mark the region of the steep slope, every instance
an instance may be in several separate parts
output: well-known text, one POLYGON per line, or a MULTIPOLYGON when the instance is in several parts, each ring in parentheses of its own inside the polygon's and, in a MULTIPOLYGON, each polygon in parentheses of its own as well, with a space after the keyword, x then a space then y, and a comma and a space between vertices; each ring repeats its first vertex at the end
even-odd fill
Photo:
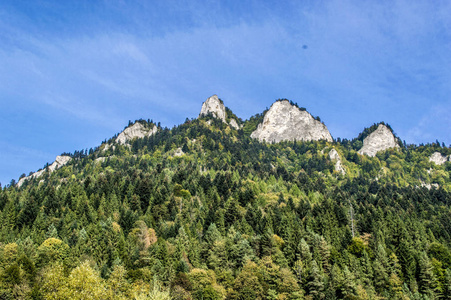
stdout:
POLYGON ((387 126, 383 124, 379 124, 376 130, 367 136, 363 141, 363 147, 357 152, 363 155, 367 155, 373 158, 378 152, 386 150, 390 148, 399 148, 398 144, 395 137, 392 132, 387 126))
POLYGON ((265 115, 262 123, 259 124, 256 130, 252 132, 251 137, 262 141, 272 142, 291 141, 295 140, 300 141, 308 141, 325 140, 330 142, 332 141, 332 137, 326 126, 319 121, 314 119, 311 114, 298 108, 297 106, 293 105, 287 100, 281 100, 274 103, 265 115))
POLYGON ((26 177, 20 178, 17 184, 18 187, 21 187, 26 180, 31 180, 29 179, 37 178, 44 174, 45 171, 47 170, 51 173, 57 169, 58 169, 67 164, 72 158, 69 156, 64 156, 57 156, 54 162, 46 168, 45 168, 30 175, 26 177))
MULTIPOLYGON (((356 298, 356 288, 373 299, 395 299, 400 291, 363 276, 368 269, 389 272, 392 265, 396 265, 391 277, 406 295, 419 294, 418 298, 440 298, 443 290, 422 291, 416 286, 424 277, 419 271, 431 260, 438 271, 449 275, 451 263, 450 213, 451 189, 450 168, 429 164, 429 156, 436 151, 449 155, 451 149, 434 145, 403 147, 388 157, 371 158, 358 155, 356 150, 378 125, 362 135, 355 145, 349 141, 330 144, 314 141, 305 142, 261 143, 250 138, 250 134, 265 117, 261 114, 254 118, 253 130, 231 130, 225 126, 205 126, 205 120, 197 119, 169 128, 160 128, 149 138, 140 138, 132 130, 124 131, 125 145, 111 140, 118 151, 103 152, 103 147, 71 154, 70 165, 56 170, 63 162, 57 158, 52 175, 42 174, 46 181, 34 180, 19 187, 13 185, 0 189, 0 298, 17 299, 17 292, 23 292, 25 299, 71 299, 80 290, 74 282, 82 282, 87 273, 92 280, 83 285, 83 290, 106 293, 98 299, 107 299, 110 294, 126 300, 143 290, 150 291, 155 283, 168 288, 173 299, 297 299, 318 297, 317 280, 335 274, 348 276, 354 282, 349 295, 356 298), (410 260, 396 259, 409 252, 410 260), (347 171, 339 177, 340 166, 347 171), (380 259, 367 259, 371 253, 380 259), (249 285, 257 292, 251 295, 249 285), (316 275, 310 276, 310 266, 316 275)), ((326 299, 343 299, 342 285, 327 284, 319 290, 326 299)), ((437 286, 444 287, 445 280, 437 280, 437 286)), ((154 127, 141 122, 150 131, 154 127)), ((216 118, 212 123, 223 125, 216 118)))

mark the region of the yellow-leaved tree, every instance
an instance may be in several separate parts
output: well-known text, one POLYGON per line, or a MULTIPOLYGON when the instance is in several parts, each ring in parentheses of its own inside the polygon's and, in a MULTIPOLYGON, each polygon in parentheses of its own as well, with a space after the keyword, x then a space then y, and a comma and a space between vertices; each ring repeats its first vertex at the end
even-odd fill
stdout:
POLYGON ((37 256, 37 261, 40 266, 49 264, 55 262, 59 262, 63 261, 67 258, 69 247, 68 245, 59 239, 51 237, 45 240, 38 248, 37 252, 38 258, 37 256))

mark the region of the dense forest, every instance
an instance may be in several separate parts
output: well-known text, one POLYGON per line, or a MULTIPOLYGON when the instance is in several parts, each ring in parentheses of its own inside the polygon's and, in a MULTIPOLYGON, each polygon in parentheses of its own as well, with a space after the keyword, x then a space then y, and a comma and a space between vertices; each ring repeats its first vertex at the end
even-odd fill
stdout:
MULTIPOLYGON (((380 152, 374 157, 357 154, 363 140, 375 126, 367 129, 355 140, 261 143, 248 137, 263 117, 262 113, 243 123, 243 128, 237 130, 210 116, 185 122, 171 129, 159 127, 156 134, 121 145, 111 139, 95 149, 73 153, 69 163, 57 170, 29 180, 19 187, 13 183, 0 189, 0 299, 451 299, 451 161, 438 166, 428 159, 433 152, 451 155, 451 149, 440 144, 408 145, 400 142, 400 148, 380 152), (328 153, 334 148, 340 155, 345 174, 336 171, 328 153)), ((151 121, 139 121, 152 126, 151 121)))

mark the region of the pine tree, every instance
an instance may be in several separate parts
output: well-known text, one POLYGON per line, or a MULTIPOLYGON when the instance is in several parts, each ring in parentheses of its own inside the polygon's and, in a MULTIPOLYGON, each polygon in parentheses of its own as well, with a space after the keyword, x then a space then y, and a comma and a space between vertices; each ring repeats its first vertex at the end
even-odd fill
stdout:
POLYGON ((330 285, 333 290, 334 293, 338 299, 342 299, 343 298, 345 293, 344 290, 344 277, 343 273, 340 268, 337 264, 334 264, 331 269, 330 276, 330 285))
POLYGON ((451 299, 451 269, 449 268, 445 270, 444 285, 443 284, 444 289, 443 293, 444 297, 444 299, 449 300, 451 299))
POLYGON ((299 250, 301 262, 302 260, 306 265, 310 265, 311 262, 313 258, 312 259, 312 255, 310 251, 310 248, 305 239, 301 239, 301 241, 299 245, 299 250))
MULTIPOLYGON (((382 263, 377 258, 374 262, 373 266, 374 270, 374 288, 375 286, 377 293, 381 293, 386 289, 388 281, 388 275, 386 270, 382 263)), ((396 273, 391 273, 394 274, 396 273)))
POLYGON ((348 298, 352 298, 355 295, 356 291, 355 276, 349 270, 347 266, 346 265, 343 269, 343 279, 344 277, 343 284, 343 295, 348 298))
POLYGON ((421 252, 420 254, 419 261, 419 289, 421 293, 432 296, 434 295, 434 291, 437 286, 437 284, 436 279, 434 275, 432 265, 430 261, 425 252, 421 252))
POLYGON ((330 266, 329 262, 330 258, 330 247, 327 243, 323 236, 321 236, 319 244, 319 252, 321 260, 321 263, 323 268, 326 273, 330 271, 330 266))
POLYGON ((58 236, 58 232, 56 228, 53 223, 49 226, 49 227, 45 235, 46 238, 59 238, 58 236))
POLYGON ((315 260, 313 260, 310 265, 310 272, 309 281, 307 284, 308 289, 308 293, 314 298, 312 299, 324 299, 325 295, 324 294, 323 288, 324 288, 323 278, 321 274, 317 264, 315 260))
POLYGON ((402 282, 401 280, 395 273, 391 273, 389 280, 389 287, 390 297, 393 299, 404 299, 403 295, 402 282))
POLYGON ((16 224, 17 212, 16 208, 13 202, 14 201, 8 201, 5 206, 3 210, 2 219, 2 234, 3 232, 7 233, 13 230, 16 224))

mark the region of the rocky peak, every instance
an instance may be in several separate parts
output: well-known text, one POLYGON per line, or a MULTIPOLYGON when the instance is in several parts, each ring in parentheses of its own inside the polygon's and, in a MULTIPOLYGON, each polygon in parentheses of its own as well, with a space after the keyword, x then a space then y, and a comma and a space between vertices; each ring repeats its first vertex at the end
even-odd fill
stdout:
POLYGON ((251 135, 252 138, 256 138, 260 141, 275 142, 279 142, 288 140, 309 141, 321 140, 332 141, 332 137, 326 126, 318 120, 314 119, 310 113, 302 110, 296 106, 291 104, 288 100, 283 100, 281 101, 276 101, 266 113, 263 121, 251 135))
POLYGON ((439 152, 435 152, 429 157, 429 161, 433 162, 438 165, 441 165, 445 163, 445 162, 449 160, 451 161, 451 156, 447 156, 443 155, 439 152))
POLYGON ((116 141, 117 143, 121 144, 125 144, 126 142, 131 140, 135 138, 141 138, 155 134, 157 131, 157 126, 153 124, 152 123, 150 127, 144 126, 141 122, 137 122, 132 125, 128 127, 117 136, 116 141))
POLYGON ((199 118, 211 114, 216 118, 236 129, 240 129, 240 126, 235 119, 231 119, 229 123, 227 121, 227 116, 226 109, 223 102, 219 99, 217 95, 213 95, 205 101, 202 105, 201 111, 199 115, 199 118))
POLYGON ((73 159, 69 156, 64 155, 62 156, 57 156, 54 162, 48 166, 48 167, 34 173, 26 177, 20 178, 17 184, 18 188, 19 187, 27 180, 28 180, 39 177, 44 174, 44 173, 47 169, 50 173, 60 168, 65 165, 70 161, 73 159))
POLYGON ((357 152, 360 154, 365 154, 373 158, 376 154, 378 152, 386 150, 390 148, 399 148, 398 144, 395 137, 392 132, 387 126, 383 124, 379 124, 376 130, 367 136, 363 141, 363 147, 357 152))
POLYGON ((227 123, 226 120, 226 112, 225 107, 223 103, 218 97, 217 95, 214 95, 210 97, 202 104, 201 113, 200 111, 199 117, 205 116, 209 114, 211 114, 216 118, 221 120, 225 123, 227 123))

